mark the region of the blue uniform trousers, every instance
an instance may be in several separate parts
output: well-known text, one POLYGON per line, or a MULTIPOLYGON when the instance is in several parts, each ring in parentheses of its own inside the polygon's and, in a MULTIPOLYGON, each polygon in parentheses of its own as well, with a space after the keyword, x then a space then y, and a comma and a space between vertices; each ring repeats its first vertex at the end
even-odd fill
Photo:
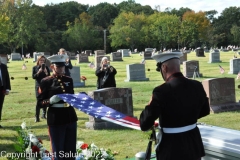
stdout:
POLYGON ((76 155, 76 146, 77 128, 77 122, 73 122, 73 123, 63 125, 49 126, 49 138, 50 136, 53 158, 51 159, 58 160, 63 160, 67 159, 70 160, 74 160, 76 155))

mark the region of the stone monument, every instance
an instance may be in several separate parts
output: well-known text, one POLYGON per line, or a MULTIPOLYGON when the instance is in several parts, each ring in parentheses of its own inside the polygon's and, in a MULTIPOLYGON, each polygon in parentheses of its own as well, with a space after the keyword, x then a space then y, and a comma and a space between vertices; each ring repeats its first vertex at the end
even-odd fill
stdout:
POLYGON ((122 52, 112 52, 111 55, 111 61, 123 61, 122 56, 122 52))
POLYGON ((221 62, 220 59, 220 53, 218 49, 213 49, 215 50, 211 50, 211 52, 209 54, 209 63, 220 62, 221 62))
POLYGON ((149 78, 146 78, 145 67, 145 65, 143 64, 128 64, 130 65, 126 65, 127 75, 127 80, 126 78, 125 82, 134 81, 149 81, 149 78))
MULTIPOLYGON (((92 91, 88 93, 89 96, 108 107, 109 107, 124 114, 128 116, 132 116, 133 118, 133 108, 132 93, 132 89, 130 88, 118 88, 113 87, 109 88, 106 88, 92 91)), ((89 116, 89 122, 86 122, 85 124, 86 128, 97 130, 100 129, 122 129, 125 127, 116 124, 114 123, 108 122, 101 119, 97 119, 91 116, 89 116)))
POLYGON ((191 60, 189 61, 184 61, 183 64, 183 75, 186 77, 191 78, 195 75, 193 74, 196 74, 196 76, 202 77, 202 74, 200 72, 199 65, 199 61, 191 60))
POLYGON ((209 98, 209 103, 211 108, 211 112, 216 113, 220 112, 229 111, 240 110, 240 103, 238 102, 236 102, 235 89, 235 82, 234 78, 214 78, 210 79, 207 79, 202 81, 202 84, 206 93, 208 98, 209 98))
POLYGON ((81 82, 81 80, 80 76, 81 78, 80 73, 80 66, 72 66, 74 67, 70 70, 72 79, 73 79, 73 82, 74 88, 80 87, 84 87, 85 85, 85 81, 83 82, 81 82))
POLYGON ((233 58, 235 59, 230 59, 230 69, 229 74, 238 74, 238 73, 240 70, 240 58, 233 58))

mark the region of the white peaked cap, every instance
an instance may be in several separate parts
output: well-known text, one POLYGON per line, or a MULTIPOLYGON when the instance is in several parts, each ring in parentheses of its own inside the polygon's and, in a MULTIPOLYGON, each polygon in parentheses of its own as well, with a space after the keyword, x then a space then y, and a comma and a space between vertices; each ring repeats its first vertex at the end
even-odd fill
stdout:
POLYGON ((51 61, 51 63, 61 62, 65 62, 66 60, 66 56, 64 55, 54 55, 47 58, 47 59, 51 61))
POLYGON ((179 58, 183 56, 182 52, 164 52, 162 53, 153 55, 152 57, 158 64, 158 62, 163 63, 168 60, 175 58, 179 58))

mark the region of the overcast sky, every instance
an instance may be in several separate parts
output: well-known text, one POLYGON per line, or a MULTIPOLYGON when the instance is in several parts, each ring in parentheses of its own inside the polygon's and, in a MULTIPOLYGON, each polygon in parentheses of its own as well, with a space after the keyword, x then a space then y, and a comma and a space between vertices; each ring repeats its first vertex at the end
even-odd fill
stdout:
MULTIPOLYGON (((187 7, 197 12, 201 10, 202 11, 217 10, 219 15, 225 8, 234 7, 232 6, 240 7, 240 1, 238 0, 135 0, 136 3, 140 3, 142 5, 150 5, 154 10, 155 6, 159 6, 161 11, 163 11, 168 7, 173 9, 174 8, 178 9, 182 7, 186 8, 187 7)), ((79 0, 72 0, 79 3, 84 4, 94 5, 98 4, 102 2, 107 2, 111 4, 114 3, 118 4, 125 0, 91 0, 87 1, 79 0)), ((50 3, 57 4, 63 2, 67 2, 70 0, 33 0, 33 2, 37 5, 43 6, 46 4, 52 4, 50 3)))

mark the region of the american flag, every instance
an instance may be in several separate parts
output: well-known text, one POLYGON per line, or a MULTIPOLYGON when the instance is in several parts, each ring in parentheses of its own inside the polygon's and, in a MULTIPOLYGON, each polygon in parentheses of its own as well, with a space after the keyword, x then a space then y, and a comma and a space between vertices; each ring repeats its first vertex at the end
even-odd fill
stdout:
POLYGON ((240 77, 240 72, 239 70, 237 77, 238 80, 240 77))
POLYGON ((141 63, 139 64, 145 64, 146 63, 145 59, 142 59, 141 63))
POLYGON ((22 67, 22 70, 26 70, 27 68, 25 64, 25 62, 22 67))
POLYGON ((91 62, 91 64, 90 62, 88 66, 91 68, 94 68, 95 66, 93 62, 91 62))
POLYGON ((124 114, 113 109, 93 99, 87 95, 83 93, 80 93, 76 94, 58 94, 59 97, 65 102, 69 104, 74 107, 80 111, 81 111, 96 118, 104 120, 110 122, 126 127, 134 129, 140 130, 140 124, 138 119, 125 115, 124 114))
POLYGON ((225 71, 219 64, 220 72, 222 75, 225 71))

